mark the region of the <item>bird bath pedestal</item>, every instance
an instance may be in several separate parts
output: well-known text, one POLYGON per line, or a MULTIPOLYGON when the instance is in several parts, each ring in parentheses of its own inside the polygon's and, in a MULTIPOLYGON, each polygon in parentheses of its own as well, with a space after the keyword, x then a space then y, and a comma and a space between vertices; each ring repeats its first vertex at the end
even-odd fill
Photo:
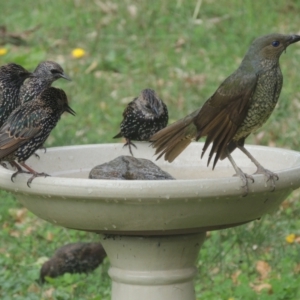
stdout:
MULTIPOLYGON (((233 177, 234 171, 227 160, 219 162, 214 171, 206 167, 207 156, 200 160, 203 143, 193 143, 171 164, 161 160, 156 162, 161 168, 174 176, 177 180, 159 181, 120 181, 87 179, 90 171, 95 166, 111 160, 121 155, 127 155, 129 151, 120 144, 106 144, 48 148, 46 154, 40 153, 40 160, 34 157, 28 160, 28 165, 41 172, 50 173, 51 177, 34 179, 29 189, 27 185, 28 175, 22 174, 17 176, 14 183, 10 179, 12 171, 0 167, 0 187, 12 192, 22 204, 39 217, 51 223, 73 229, 89 231, 99 233, 101 241, 108 255, 111 265, 109 274, 112 279, 112 300, 195 300, 193 279, 197 272, 195 265, 199 250, 204 242, 206 231, 227 228, 249 222, 277 209, 279 205, 292 191, 300 186, 300 153, 283 149, 253 146, 246 146, 265 167, 279 174, 275 192, 270 192, 270 188, 263 175, 254 175, 255 183, 249 183, 249 194, 242 198, 243 191, 239 177, 233 177)), ((249 159, 237 149, 233 155, 238 165, 248 174, 254 173, 255 168, 249 159)), ((152 148, 143 143, 137 143, 138 149, 133 151, 137 157, 146 158, 155 161, 152 148)))

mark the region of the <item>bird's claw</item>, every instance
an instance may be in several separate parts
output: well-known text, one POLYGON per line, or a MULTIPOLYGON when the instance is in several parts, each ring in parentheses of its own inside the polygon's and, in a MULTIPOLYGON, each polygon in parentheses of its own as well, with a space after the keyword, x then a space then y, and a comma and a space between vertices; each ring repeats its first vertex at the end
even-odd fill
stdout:
POLYGON ((40 156, 36 153, 34 153, 34 156, 38 159, 40 159, 40 156))
POLYGON ((277 181, 279 180, 279 176, 275 173, 269 170, 261 167, 257 169, 257 171, 253 174, 263 174, 266 178, 266 182, 270 182, 271 188, 272 193, 275 190, 276 186, 275 181, 277 181))
POLYGON ((129 147, 129 151, 132 156, 134 156, 132 151, 131 146, 134 146, 137 150, 137 146, 133 143, 130 141, 132 140, 126 139, 126 142, 123 147, 128 146, 129 147))
POLYGON ((49 174, 45 173, 35 173, 28 179, 27 184, 27 185, 30 189, 31 186, 30 186, 34 178, 39 177, 46 177, 50 176, 49 174))
POLYGON ((21 173, 32 174, 30 172, 22 170, 17 170, 19 171, 14 172, 11 177, 11 181, 14 182, 14 178, 19 174, 21 173))
POLYGON ((245 173, 239 168, 238 167, 238 172, 232 176, 239 176, 240 180, 241 178, 242 183, 241 187, 245 190, 244 191, 243 197, 247 196, 249 190, 248 187, 248 179, 252 181, 252 183, 254 183, 254 179, 253 176, 249 175, 245 173))

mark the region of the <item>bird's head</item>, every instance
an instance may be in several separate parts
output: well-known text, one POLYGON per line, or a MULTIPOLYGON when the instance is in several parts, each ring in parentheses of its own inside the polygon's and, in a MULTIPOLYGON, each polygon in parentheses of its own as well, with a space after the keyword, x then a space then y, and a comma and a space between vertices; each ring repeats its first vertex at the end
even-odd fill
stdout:
POLYGON ((154 90, 150 89, 146 89, 142 90, 138 98, 137 104, 139 102, 142 109, 142 110, 146 116, 158 117, 164 112, 163 107, 163 103, 154 90))
POLYGON ((289 45, 300 41, 300 35, 287 35, 274 33, 268 35, 262 36, 254 40, 251 45, 246 56, 250 56, 250 58, 254 60, 258 58, 258 59, 263 60, 272 60, 278 62, 280 56, 286 49, 289 45))
POLYGON ((3 66, 2 65, 0 69, 1 77, 2 77, 6 78, 8 82, 13 83, 18 83, 22 84, 28 77, 32 76, 32 74, 33 73, 29 72, 21 66, 17 64, 13 63, 10 63, 3 66))
POLYGON ((75 112, 68 104, 68 99, 65 93, 62 89, 60 89, 53 87, 48 87, 50 88, 46 88, 39 96, 39 99, 45 103, 50 107, 51 107, 53 111, 57 111, 60 114, 67 112, 75 116, 75 112))
POLYGON ((58 79, 62 78, 71 81, 71 79, 65 74, 63 69, 58 63, 51 61, 42 61, 36 68, 33 73, 35 77, 40 77, 52 83, 53 82, 58 79))

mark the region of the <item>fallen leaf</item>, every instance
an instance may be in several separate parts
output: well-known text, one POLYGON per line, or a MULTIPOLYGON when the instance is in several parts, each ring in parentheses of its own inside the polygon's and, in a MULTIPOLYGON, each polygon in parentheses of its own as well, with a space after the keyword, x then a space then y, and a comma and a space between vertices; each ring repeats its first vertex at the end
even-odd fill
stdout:
POLYGON ((256 264, 256 270, 260 275, 260 279, 263 280, 267 278, 270 271, 271 271, 271 267, 270 266, 267 262, 263 261, 257 261, 256 264))
POLYGON ((231 277, 232 280, 235 285, 238 285, 239 284, 238 279, 239 275, 242 273, 241 270, 238 270, 232 274, 231 277))
POLYGON ((267 289, 268 290, 268 294, 272 294, 273 292, 271 284, 267 283, 261 283, 263 284, 253 285, 255 284, 250 284, 250 287, 255 291, 258 293, 260 293, 263 289, 267 289))

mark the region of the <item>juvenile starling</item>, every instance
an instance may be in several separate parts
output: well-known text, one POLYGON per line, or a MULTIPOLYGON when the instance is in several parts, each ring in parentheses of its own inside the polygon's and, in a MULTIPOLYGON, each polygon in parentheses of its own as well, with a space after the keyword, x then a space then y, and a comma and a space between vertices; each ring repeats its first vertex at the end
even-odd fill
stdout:
POLYGON ((168 113, 167 106, 163 102, 158 96, 154 90, 150 89, 145 89, 141 91, 140 95, 128 104, 123 113, 123 120, 120 126, 120 132, 115 136, 113 138, 125 137, 126 141, 125 146, 129 145, 129 150, 132 156, 133 156, 131 145, 137 148, 130 140, 143 141, 148 141, 152 135, 166 126, 168 122, 168 113))
POLYGON ((100 243, 72 243, 64 246, 57 250, 51 259, 45 262, 42 267, 40 271, 40 283, 45 283, 45 276, 49 277, 54 278, 64 274, 65 273, 87 273, 91 272, 97 268, 103 261, 106 256, 106 252, 105 251, 100 243))
POLYGON ((33 74, 26 70, 21 66, 14 63, 10 63, 0 67, 0 127, 2 125, 11 113, 16 107, 20 105, 19 97, 20 89, 24 81, 33 74))
POLYGON ((21 86, 20 93, 20 102, 23 103, 34 99, 46 88, 50 87, 53 82, 58 79, 63 78, 67 80, 71 79, 65 74, 63 69, 60 65, 55 62, 51 61, 44 61, 39 64, 33 72, 31 77, 24 81, 23 85, 21 86))
POLYGON ((60 118, 63 112, 67 112, 75 116, 75 112, 69 107, 67 97, 63 90, 52 87, 46 89, 35 99, 19 106, 14 110, 0 129, 0 161, 7 161, 17 168, 17 172, 14 173, 11 178, 12 180, 19 173, 24 172, 20 166, 22 166, 32 174, 27 183, 29 187, 33 179, 38 176, 49 176, 44 173, 38 173, 25 164, 25 161, 45 142, 51 131, 56 125, 60 118))
POLYGON ((271 185, 273 191, 275 187, 275 180, 279 179, 276 174, 264 168, 244 147, 244 143, 249 134, 261 127, 267 120, 275 107, 281 91, 283 79, 279 63, 279 58, 289 45, 300 40, 300 36, 294 35, 271 34, 257 38, 253 41, 239 68, 224 81, 216 91, 204 104, 199 110, 176 122, 152 136, 150 140, 156 150, 156 154, 160 153, 159 158, 164 155, 165 160, 171 162, 189 145, 192 140, 198 140, 206 135, 206 140, 202 152, 201 159, 210 144, 213 144, 209 154, 208 165, 215 153, 213 169, 219 159, 228 158, 242 181, 242 185, 245 191, 244 195, 248 194, 248 178, 254 181, 253 177, 246 174, 236 165, 230 153, 237 148, 247 155, 256 166, 258 170, 253 174, 264 174, 271 185))

